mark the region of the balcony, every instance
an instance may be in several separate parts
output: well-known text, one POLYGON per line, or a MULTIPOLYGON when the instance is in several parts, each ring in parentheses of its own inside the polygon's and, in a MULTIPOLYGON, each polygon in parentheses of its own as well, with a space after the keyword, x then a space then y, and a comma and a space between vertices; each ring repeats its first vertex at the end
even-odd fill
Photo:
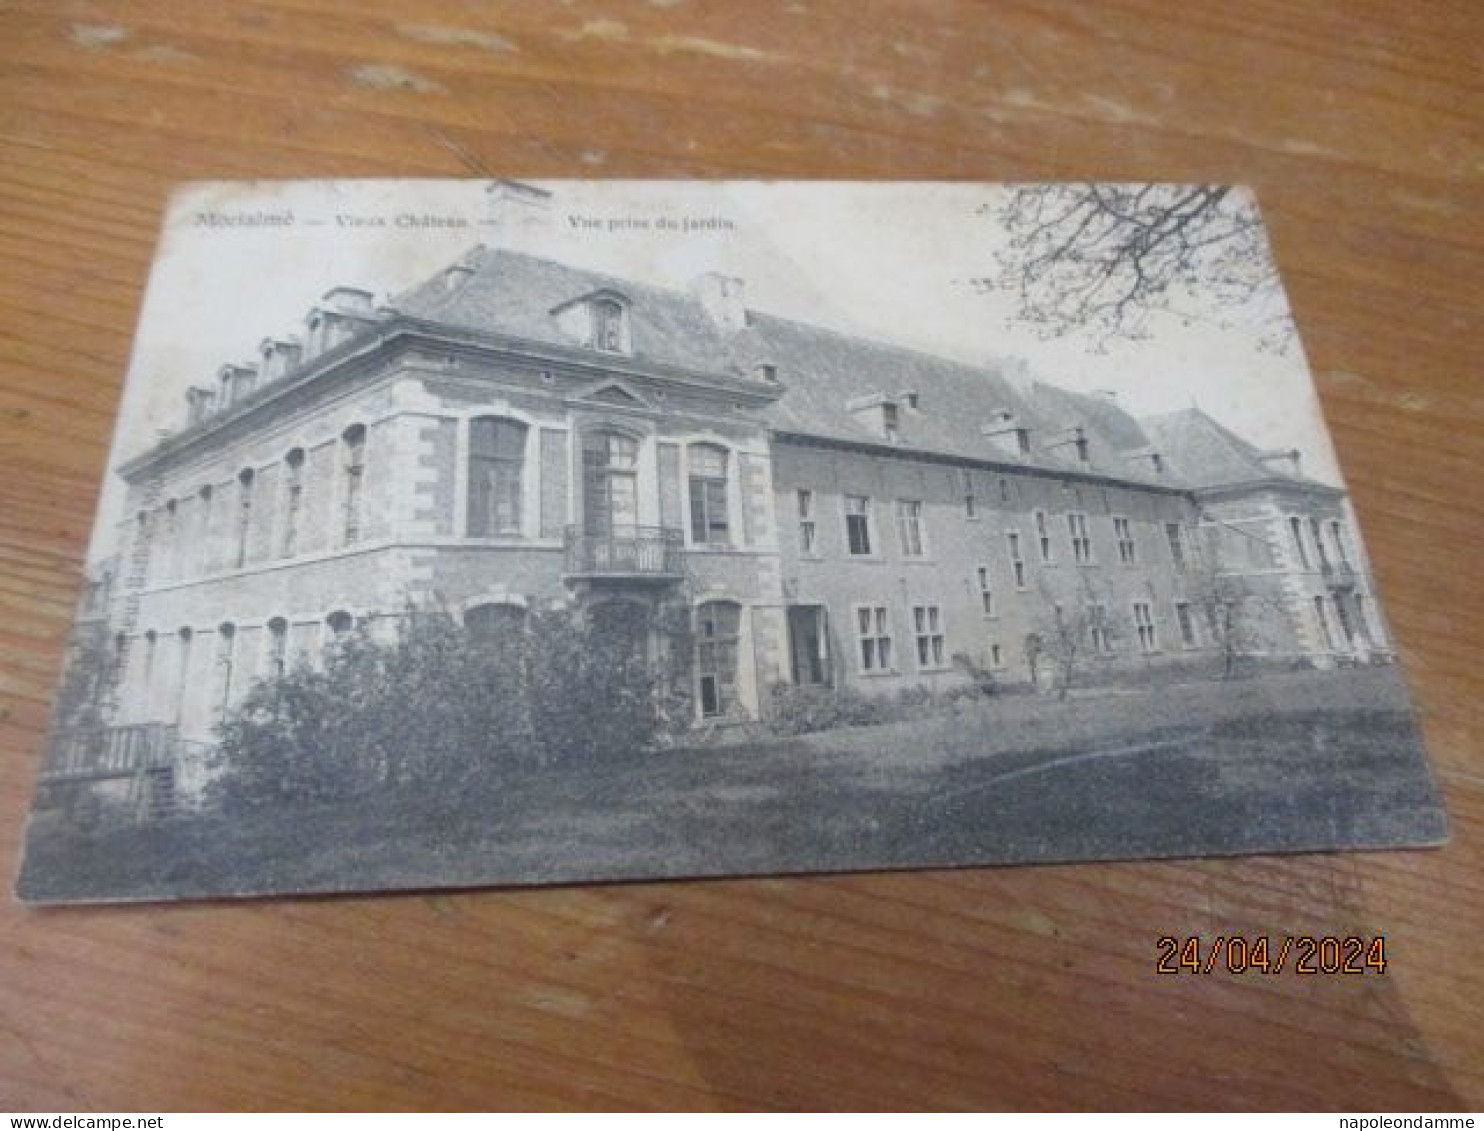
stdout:
POLYGON ((670 582, 684 575, 684 532, 676 528, 634 526, 600 534, 588 533, 577 527, 567 527, 565 534, 565 575, 566 579, 670 582))
POLYGON ((149 723, 136 725, 64 730, 55 735, 41 775, 43 782, 78 781, 129 777, 149 771, 174 766, 178 743, 177 727, 164 724, 149 723))

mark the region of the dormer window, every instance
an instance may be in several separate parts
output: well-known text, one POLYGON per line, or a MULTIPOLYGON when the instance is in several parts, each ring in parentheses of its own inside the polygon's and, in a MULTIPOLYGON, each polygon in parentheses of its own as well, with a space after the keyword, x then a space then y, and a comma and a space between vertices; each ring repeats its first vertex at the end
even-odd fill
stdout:
POLYGON ((606 352, 620 353, 626 352, 625 311, 622 304, 611 298, 600 298, 592 301, 590 308, 592 323, 592 344, 594 348, 606 352))
POLYGON ((1078 461, 1084 464, 1089 463, 1090 453, 1089 442, 1084 434, 1079 429, 1074 443, 1078 461))
POLYGON ((886 439, 895 442, 900 439, 900 416, 898 406, 890 401, 881 405, 882 415, 882 431, 886 439))

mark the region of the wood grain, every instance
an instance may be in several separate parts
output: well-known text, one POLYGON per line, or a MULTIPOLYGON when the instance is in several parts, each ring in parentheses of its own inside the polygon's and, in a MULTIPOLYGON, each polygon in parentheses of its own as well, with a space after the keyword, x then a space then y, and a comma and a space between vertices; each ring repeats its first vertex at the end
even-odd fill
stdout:
POLYGON ((1453 843, 1442 851, 180 906, 33 911, 0 905, 0 1108, 78 1110, 304 1107, 1205 1107, 1457 1108, 1484 1104, 1484 692, 1479 553, 1484 531, 1478 301, 1484 281, 1484 22, 1475 3, 1210 2, 896 4, 880 2, 554 4, 394 2, 192 4, 35 1, 0 5, 0 838, 13 868, 160 209, 172 182, 193 178, 476 175, 1206 180, 1250 182, 1260 193, 1452 813, 1453 843), (1155 935, 1246 932, 1385 932, 1393 962, 1382 978, 1156 977, 1155 935))

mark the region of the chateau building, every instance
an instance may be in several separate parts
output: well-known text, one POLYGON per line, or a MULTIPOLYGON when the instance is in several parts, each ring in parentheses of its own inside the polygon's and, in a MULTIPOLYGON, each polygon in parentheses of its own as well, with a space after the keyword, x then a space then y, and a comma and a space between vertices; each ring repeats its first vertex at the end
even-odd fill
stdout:
POLYGON ((1109 396, 1075 393, 1038 381, 1010 362, 972 365, 751 310, 741 279, 707 274, 685 293, 583 270, 517 251, 479 248, 382 306, 364 289, 334 288, 308 314, 300 334, 266 337, 253 362, 224 365, 214 382, 189 390, 182 428, 120 466, 129 497, 106 619, 114 653, 113 726, 165 725, 202 744, 254 683, 316 658, 354 625, 389 634, 409 607, 436 600, 481 633, 518 632, 531 608, 574 605, 649 646, 662 616, 680 610, 694 626, 693 687, 698 720, 765 716, 775 683, 844 685, 872 693, 981 678, 1048 684, 1069 643, 1092 674, 1215 661, 1223 652, 1321 666, 1386 658, 1388 646, 1341 491, 1303 475, 1297 452, 1263 452, 1196 408, 1138 420, 1109 396))

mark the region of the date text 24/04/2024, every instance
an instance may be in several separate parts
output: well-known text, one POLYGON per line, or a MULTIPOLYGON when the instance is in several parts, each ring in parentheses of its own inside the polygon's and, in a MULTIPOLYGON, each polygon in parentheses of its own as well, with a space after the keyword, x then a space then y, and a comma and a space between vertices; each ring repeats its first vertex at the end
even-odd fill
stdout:
POLYGON ((1156 971, 1161 974, 1212 974, 1219 970, 1234 974, 1253 973, 1280 974, 1288 970, 1301 977, 1325 974, 1361 975, 1384 974, 1387 964, 1384 936, 1291 935, 1279 936, 1233 934, 1206 939, 1201 936, 1161 936, 1157 941, 1156 971))

